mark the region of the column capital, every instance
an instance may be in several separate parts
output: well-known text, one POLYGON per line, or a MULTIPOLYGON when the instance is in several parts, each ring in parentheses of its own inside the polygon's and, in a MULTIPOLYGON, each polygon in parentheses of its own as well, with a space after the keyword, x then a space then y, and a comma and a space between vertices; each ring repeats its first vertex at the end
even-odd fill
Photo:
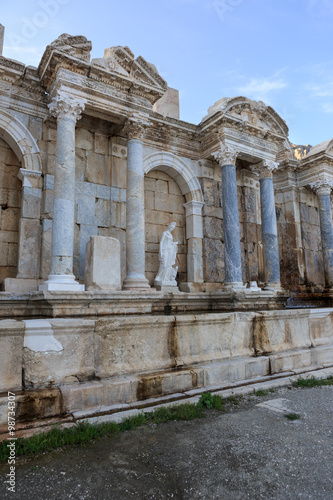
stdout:
POLYGON ((185 207, 186 215, 187 216, 193 215, 197 215, 201 216, 202 214, 202 207, 204 206, 204 202, 199 201, 195 200, 191 200, 183 205, 185 207))
POLYGON ((220 140, 220 149, 217 151, 212 153, 212 155, 216 161, 220 164, 221 167, 225 165, 235 165, 236 159, 239 153, 239 151, 229 146, 224 144, 220 140))
POLYGON ((310 183, 310 186, 313 191, 318 195, 330 195, 331 192, 333 187, 333 179, 323 178, 322 179, 318 179, 317 181, 310 183))
POLYGON ((135 112, 127 120, 124 126, 123 131, 127 136, 128 140, 135 139, 142 140, 148 127, 149 127, 153 124, 149 120, 149 115, 145 113, 135 112))
POLYGON ((250 168, 255 174, 259 176, 259 178, 269 178, 271 177, 273 172, 278 169, 280 163, 269 160, 263 160, 258 163, 250 166, 250 168))
POLYGON ((20 168, 19 172, 18 173, 18 177, 22 182, 22 186, 25 187, 35 187, 36 182, 38 182, 42 175, 42 172, 38 171, 23 169, 25 168, 20 168))
POLYGON ((51 116, 58 118, 62 118, 67 117, 72 118, 76 121, 80 119, 86 103, 87 101, 86 99, 82 99, 72 96, 61 91, 58 91, 56 95, 48 106, 51 116))

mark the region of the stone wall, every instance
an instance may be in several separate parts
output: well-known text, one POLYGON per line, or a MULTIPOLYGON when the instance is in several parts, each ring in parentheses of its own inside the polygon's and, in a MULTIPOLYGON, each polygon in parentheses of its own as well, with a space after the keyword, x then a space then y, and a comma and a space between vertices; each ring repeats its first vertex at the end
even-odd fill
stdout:
POLYGON ((146 277, 152 287, 159 267, 159 242, 162 234, 171 222, 176 222, 177 225, 172 234, 174 241, 178 241, 178 252, 176 262, 178 268, 177 283, 187 282, 187 247, 185 229, 185 209, 183 205, 186 201, 177 184, 170 176, 163 172, 156 170, 152 170, 145 177, 145 220, 146 242, 146 277))
POLYGON ((203 267, 204 281, 208 283, 223 283, 225 278, 224 259, 223 230, 223 214, 221 200, 221 183, 213 179, 205 178, 199 178, 204 199, 203 214, 203 267))
POLYGON ((18 246, 18 236, 20 212, 21 200, 21 192, 22 184, 18 177, 18 173, 20 168, 20 163, 16 156, 9 146, 0 138, 0 283, 6 278, 16 277, 17 270, 18 246))

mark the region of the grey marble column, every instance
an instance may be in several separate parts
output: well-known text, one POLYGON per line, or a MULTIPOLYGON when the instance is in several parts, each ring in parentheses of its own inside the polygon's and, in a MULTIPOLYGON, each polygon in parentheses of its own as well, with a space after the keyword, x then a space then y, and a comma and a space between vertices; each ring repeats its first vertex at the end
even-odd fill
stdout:
POLYGON ((324 262, 325 278, 326 286, 332 289, 333 283, 333 237, 332 214, 330 194, 333 187, 333 180, 331 179, 324 178, 310 184, 311 188, 314 190, 318 197, 319 207, 320 225, 324 262))
POLYGON ((123 286, 124 289, 146 289, 150 288, 149 283, 145 276, 145 225, 144 202, 144 176, 143 153, 143 139, 145 130, 149 125, 148 116, 139 113, 132 116, 127 122, 124 130, 128 137, 127 162, 127 179, 126 202, 126 276, 123 286))
POLYGON ((272 172, 278 168, 278 163, 273 162, 263 161, 259 165, 255 170, 259 174, 260 190, 261 217, 264 255, 266 285, 266 289, 275 288, 273 289, 280 288, 280 270, 276 215, 274 190, 272 172))
POLYGON ((241 255, 239 219, 236 172, 236 167, 235 163, 238 152, 222 144, 220 150, 213 154, 215 158, 220 164, 222 168, 222 197, 223 215, 224 235, 225 257, 225 282, 226 286, 235 289, 243 287, 242 276, 241 255))
POLYGON ((51 272, 46 282, 40 286, 40 290, 84 291, 84 286, 76 282, 73 273, 74 224, 75 220, 75 130, 76 122, 80 117, 86 101, 59 92, 49 107, 50 113, 57 118, 56 165, 54 175, 54 194, 51 262, 51 272))

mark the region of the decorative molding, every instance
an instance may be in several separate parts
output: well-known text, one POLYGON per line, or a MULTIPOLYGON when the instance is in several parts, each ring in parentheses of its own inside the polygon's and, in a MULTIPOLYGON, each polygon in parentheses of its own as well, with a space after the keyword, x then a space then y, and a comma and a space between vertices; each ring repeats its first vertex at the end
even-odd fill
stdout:
POLYGON ((145 113, 134 112, 128 119, 124 126, 123 131, 126 135, 129 140, 136 139, 143 140, 146 131, 149 126, 153 125, 149 119, 149 115, 145 113))
POLYGON ((310 186, 313 191, 318 195, 330 195, 331 192, 333 188, 333 179, 323 178, 322 179, 318 179, 317 181, 310 183, 310 186))
POLYGON ((237 157, 239 153, 239 151, 224 144, 220 140, 220 149, 217 151, 212 153, 212 155, 215 159, 221 166, 221 167, 225 165, 235 165, 237 157))
POLYGON ((186 217, 188 216, 195 215, 202 216, 202 209, 204 205, 204 202, 197 201, 195 200, 191 200, 183 205, 185 208, 186 213, 186 217))
POLYGON ((81 99, 70 95, 60 91, 58 91, 56 97, 54 97, 52 103, 48 104, 48 106, 51 116, 58 118, 70 117, 76 120, 75 121, 79 120, 84 109, 87 101, 86 99, 81 99))

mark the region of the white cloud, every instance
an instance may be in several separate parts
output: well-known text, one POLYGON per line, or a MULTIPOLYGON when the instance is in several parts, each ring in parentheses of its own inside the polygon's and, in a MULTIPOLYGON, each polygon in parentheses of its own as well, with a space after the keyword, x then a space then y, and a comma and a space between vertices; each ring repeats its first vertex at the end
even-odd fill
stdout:
POLYGON ((322 106, 323 111, 328 114, 333 113, 333 103, 324 103, 322 106))
POLYGON ((239 90, 246 93, 251 94, 255 93, 266 94, 274 90, 285 88, 288 85, 282 79, 274 81, 265 79, 258 79, 252 78, 250 82, 246 85, 242 87, 239 87, 239 90))

